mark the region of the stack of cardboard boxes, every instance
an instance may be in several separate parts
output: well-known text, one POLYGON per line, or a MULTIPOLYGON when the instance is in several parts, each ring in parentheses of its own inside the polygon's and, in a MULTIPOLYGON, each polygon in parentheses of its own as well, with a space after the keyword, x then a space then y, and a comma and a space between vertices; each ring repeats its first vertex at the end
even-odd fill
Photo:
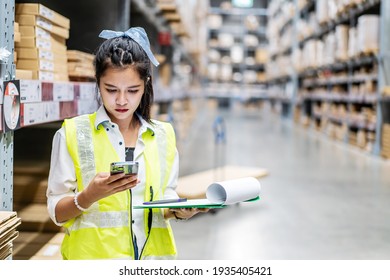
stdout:
POLYGON ((69 19, 40 4, 16 4, 16 14, 15 19, 18 23, 21 36, 20 42, 15 42, 15 49, 18 55, 18 59, 16 65, 16 69, 32 70, 32 79, 58 81, 68 81, 67 56, 67 52, 66 41, 69 37, 70 21, 69 19))
POLYGON ((92 54, 76 50, 67 50, 68 64, 68 69, 69 79, 72 81, 94 81, 95 74, 93 66, 94 55, 92 54))
POLYGON ((21 220, 17 215, 17 213, 12 211, 0 211, 0 261, 8 258, 12 255, 13 247, 13 241, 17 238, 19 233, 16 229, 20 224, 21 220))

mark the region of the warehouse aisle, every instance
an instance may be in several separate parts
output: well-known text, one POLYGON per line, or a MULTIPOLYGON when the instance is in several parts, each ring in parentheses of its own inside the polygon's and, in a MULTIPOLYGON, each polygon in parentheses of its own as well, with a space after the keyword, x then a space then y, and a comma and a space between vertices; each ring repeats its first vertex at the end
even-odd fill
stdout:
POLYGON ((262 109, 246 108, 234 104, 228 109, 217 109, 210 106, 200 106, 190 134, 184 142, 180 144, 181 162, 181 175, 186 175, 213 167, 216 151, 226 150, 226 163, 244 166, 255 166, 268 169, 270 173, 268 177, 261 179, 262 190, 261 201, 254 203, 242 203, 195 217, 188 221, 171 222, 175 233, 180 259, 371 259, 390 259, 390 253, 390 177, 390 163, 337 143, 315 134, 311 134, 271 113, 266 106, 262 109), (226 121, 226 147, 215 146, 211 122, 219 115, 226 121))

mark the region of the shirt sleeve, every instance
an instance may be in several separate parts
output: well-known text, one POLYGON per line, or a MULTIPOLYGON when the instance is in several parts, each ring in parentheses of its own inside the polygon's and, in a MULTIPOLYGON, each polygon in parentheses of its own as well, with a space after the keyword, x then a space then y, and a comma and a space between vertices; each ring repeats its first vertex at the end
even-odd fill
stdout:
POLYGON ((166 189, 165 188, 164 199, 180 198, 179 197, 175 190, 177 186, 178 182, 179 168, 179 155, 177 150, 176 148, 174 160, 171 170, 171 172, 166 189))
POLYGON ((61 127, 54 135, 52 145, 50 168, 48 180, 48 188, 46 193, 47 197, 47 202, 48 212, 50 217, 56 225, 61 226, 65 223, 58 223, 55 216, 55 209, 58 202, 65 197, 70 196, 74 196, 74 192, 77 187, 77 185, 74 164, 72 159, 68 151, 65 136, 65 128, 61 127))

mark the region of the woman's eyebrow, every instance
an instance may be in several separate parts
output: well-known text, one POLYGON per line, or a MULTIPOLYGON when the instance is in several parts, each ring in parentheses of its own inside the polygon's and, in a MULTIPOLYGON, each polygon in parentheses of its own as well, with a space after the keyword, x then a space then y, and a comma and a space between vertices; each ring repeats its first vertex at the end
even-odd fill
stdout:
MULTIPOLYGON (((118 87, 116 86, 108 83, 104 83, 105 86, 112 87, 118 87)), ((130 86, 127 88, 136 88, 141 86, 141 84, 136 85, 130 86)))

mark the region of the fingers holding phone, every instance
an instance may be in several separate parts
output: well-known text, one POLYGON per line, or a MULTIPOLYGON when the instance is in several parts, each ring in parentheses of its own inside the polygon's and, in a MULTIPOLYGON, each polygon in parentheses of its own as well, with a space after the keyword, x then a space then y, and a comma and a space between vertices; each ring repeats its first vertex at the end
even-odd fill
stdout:
POLYGON ((137 177, 138 171, 139 163, 134 161, 128 161, 124 162, 117 162, 111 163, 110 170, 110 178, 112 179, 112 183, 113 189, 117 192, 123 191, 134 187, 140 182, 137 177))

